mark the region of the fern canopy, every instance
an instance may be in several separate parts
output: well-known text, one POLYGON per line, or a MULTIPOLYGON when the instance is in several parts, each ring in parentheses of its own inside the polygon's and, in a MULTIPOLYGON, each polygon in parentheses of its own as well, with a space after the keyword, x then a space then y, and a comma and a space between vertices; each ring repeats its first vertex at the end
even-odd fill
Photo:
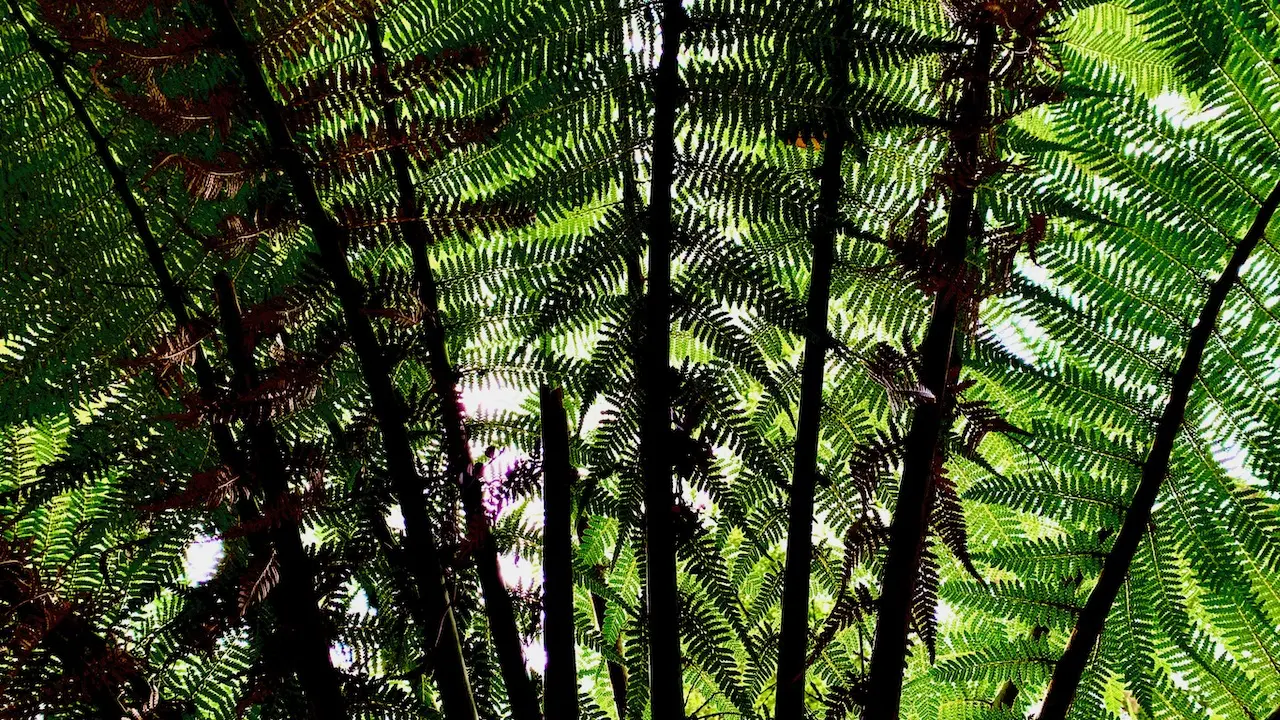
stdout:
POLYGON ((889 0, 607 0, 6 0, 0 15, 0 677, 0 718, 379 718, 519 720, 1119 718, 1275 720, 1280 707, 1280 229, 1280 10, 1277 0, 889 0))

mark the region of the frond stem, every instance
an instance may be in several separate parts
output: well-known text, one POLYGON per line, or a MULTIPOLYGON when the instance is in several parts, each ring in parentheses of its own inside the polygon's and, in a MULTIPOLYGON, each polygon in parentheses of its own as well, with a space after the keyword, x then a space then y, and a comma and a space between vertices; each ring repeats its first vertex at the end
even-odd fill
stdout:
POLYGON ((1069 712, 1090 657, 1103 631, 1106 618, 1124 582, 1141 541, 1147 530, 1156 500, 1169 471, 1175 441, 1184 421, 1190 396, 1200 369, 1205 349, 1215 329, 1223 304, 1251 253, 1262 239, 1280 203, 1280 186, 1279 182, 1261 205, 1249 230, 1237 245, 1222 274, 1213 284, 1190 335, 1184 355, 1173 378, 1169 399, 1157 425, 1151 449, 1142 467, 1141 478, 1116 539, 1104 562, 1099 578, 1078 618, 1063 655, 1057 663, 1038 720, 1063 720, 1069 712))
POLYGON ((669 451, 672 435, 670 357, 671 342, 670 327, 672 306, 671 269, 673 243, 672 192, 676 160, 675 125, 683 92, 678 63, 682 32, 687 20, 681 0, 662 0, 661 51, 654 82, 651 188, 647 222, 648 248, 648 288, 642 313, 644 321, 638 371, 641 410, 640 461, 644 488, 647 609, 649 628, 650 711, 653 718, 684 720, 683 667, 679 629, 679 599, 673 519, 673 460, 669 451))

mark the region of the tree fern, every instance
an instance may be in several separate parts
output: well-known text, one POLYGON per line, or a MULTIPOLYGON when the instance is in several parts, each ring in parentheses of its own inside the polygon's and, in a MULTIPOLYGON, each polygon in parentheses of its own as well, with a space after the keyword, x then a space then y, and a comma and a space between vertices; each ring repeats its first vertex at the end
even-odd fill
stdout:
POLYGON ((1275 263, 1277 8, 1270 0, 1083 3, 620 2, 9 0, 0 27, 0 134, 12 150, 0 162, 0 483, 0 597, 8 640, 0 657, 0 713, 16 717, 757 718, 1269 717, 1280 703, 1280 521, 1276 493, 1275 263))

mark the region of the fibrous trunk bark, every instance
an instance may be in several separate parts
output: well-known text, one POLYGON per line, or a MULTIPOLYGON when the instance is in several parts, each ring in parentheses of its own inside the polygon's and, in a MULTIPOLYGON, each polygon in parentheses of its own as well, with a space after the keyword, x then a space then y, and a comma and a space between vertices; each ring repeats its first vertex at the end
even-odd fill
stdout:
POLYGON ((544 523, 544 632, 547 661, 544 685, 546 718, 576 720, 578 716, 578 695, 573 607, 572 487, 576 473, 570 461, 568 425, 560 390, 543 385, 540 390, 542 441, 544 523))
MULTIPOLYGON (((539 716, 537 696, 527 671, 513 603, 501 575, 498 549, 489 530, 490 523, 484 505, 481 477, 471 472, 473 465, 457 373, 447 355, 446 334, 440 314, 438 288, 426 247, 432 241, 412 179, 410 159, 406 150, 397 146, 389 152, 397 188, 400 211, 406 221, 400 227, 411 254, 418 298, 425 309, 424 329, 429 369, 440 410, 449 477, 461 484, 461 495, 469 532, 481 535, 470 539, 476 544, 472 552, 480 579, 485 611, 514 720, 537 720, 539 716)), ((379 93, 386 99, 394 96, 389 74, 389 63, 378 20, 371 15, 366 18, 366 32, 374 60, 379 93)), ((382 120, 391 136, 400 135, 401 125, 393 102, 385 102, 382 120)))
POLYGON ((673 460, 668 451, 672 434, 670 369, 671 257, 673 244, 672 191, 675 167, 675 122, 681 95, 678 59, 686 16, 680 0, 662 1, 661 53, 655 77, 650 200, 648 210, 648 285, 643 312, 644 321, 638 377, 641 396, 640 454, 645 504, 645 540, 647 615, 649 622, 650 711, 653 718, 683 720, 684 710, 675 542, 673 532, 673 460))
POLYGON ((816 216, 809 232, 813 250, 806 314, 806 332, 789 513, 775 705, 774 717, 803 717, 809 630, 810 581, 813 555, 812 529, 828 332, 827 323, 839 212, 839 203, 843 186, 842 165, 847 136, 848 119, 839 111, 847 93, 847 67, 833 60, 830 65, 833 98, 825 121, 827 138, 819 171, 820 185, 816 216))
POLYGON ((352 274, 346 254, 349 235, 325 210, 305 161, 285 123, 280 106, 271 93, 252 47, 243 35, 228 5, 221 0, 209 2, 220 44, 229 51, 244 77, 247 96, 265 125, 273 155, 292 186, 306 225, 310 228, 319 250, 320 266, 331 281, 370 397, 373 414, 380 432, 386 464, 404 520, 406 557, 418 588, 419 607, 412 609, 421 626, 445 714, 451 720, 474 720, 478 716, 464 662, 460 639, 446 590, 440 555, 422 496, 424 486, 408 431, 408 412, 404 399, 392 382, 390 363, 379 346, 366 310, 364 290, 352 274))
POLYGON ((878 608, 876 629, 868 679, 866 720, 898 720, 912 603, 925 546, 937 458, 948 399, 949 377, 958 361, 953 352, 955 334, 965 298, 958 286, 971 240, 981 222, 975 211, 975 188, 982 149, 989 122, 990 70, 997 28, 989 21, 978 24, 960 74, 964 85, 951 130, 951 145, 946 165, 955 175, 945 230, 937 248, 942 260, 943 282, 954 281, 957 287, 941 289, 936 296, 921 349, 921 382, 933 394, 933 400, 916 408, 906 440, 902 477, 891 524, 878 608))
POLYGON ((1142 538, 1146 532, 1159 491, 1168 473, 1175 442, 1184 421, 1189 400, 1208 341, 1213 334, 1224 302, 1251 253, 1262 239, 1280 203, 1280 184, 1276 185, 1262 204, 1250 228, 1235 249, 1224 271, 1211 287, 1208 297, 1190 334, 1184 355, 1173 378, 1169 400, 1158 422, 1150 451, 1142 467, 1140 481, 1112 547, 1105 558, 1098 580, 1077 620, 1063 655, 1056 665, 1039 716, 1040 720, 1063 720, 1069 711, 1090 657, 1103 631, 1106 618, 1124 582, 1142 538))

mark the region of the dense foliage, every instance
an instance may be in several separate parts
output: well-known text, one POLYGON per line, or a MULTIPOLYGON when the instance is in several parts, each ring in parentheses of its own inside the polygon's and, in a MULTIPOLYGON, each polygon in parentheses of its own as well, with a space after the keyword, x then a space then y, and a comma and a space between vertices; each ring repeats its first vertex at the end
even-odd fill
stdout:
POLYGON ((593 719, 1278 718, 1280 713, 1280 316, 1280 4, 1273 0, 811 0, 6 0, 0 28, 0 668, 0 717, 593 719))

